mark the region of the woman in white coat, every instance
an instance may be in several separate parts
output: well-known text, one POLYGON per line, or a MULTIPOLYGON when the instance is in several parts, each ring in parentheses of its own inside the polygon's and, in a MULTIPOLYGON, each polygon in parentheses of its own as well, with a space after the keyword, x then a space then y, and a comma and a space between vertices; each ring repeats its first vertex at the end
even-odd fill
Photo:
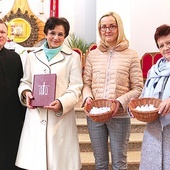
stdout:
POLYGON ((73 51, 64 44, 64 39, 68 36, 70 27, 68 21, 64 18, 58 18, 52 17, 47 20, 44 28, 44 32, 47 40, 40 48, 32 52, 28 55, 24 70, 24 75, 21 81, 18 91, 21 103, 27 106, 27 110, 19 147, 16 161, 16 165, 19 167, 30 170, 77 170, 81 169, 80 154, 74 108, 80 97, 83 84, 82 81, 82 71, 80 57, 77 53, 73 51), (36 74, 56 74, 57 76, 55 100, 48 106, 32 108, 31 101, 33 97, 32 93, 33 77, 36 74))

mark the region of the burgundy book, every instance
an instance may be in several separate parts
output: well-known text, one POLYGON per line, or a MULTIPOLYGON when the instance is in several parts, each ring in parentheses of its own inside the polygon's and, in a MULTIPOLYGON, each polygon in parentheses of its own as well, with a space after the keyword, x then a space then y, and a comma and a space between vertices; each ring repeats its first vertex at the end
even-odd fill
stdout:
POLYGON ((57 78, 56 74, 36 74, 38 75, 34 75, 33 86, 33 97, 34 97, 31 101, 31 105, 34 107, 39 107, 48 106, 51 102, 55 100, 56 86, 56 76, 57 78))

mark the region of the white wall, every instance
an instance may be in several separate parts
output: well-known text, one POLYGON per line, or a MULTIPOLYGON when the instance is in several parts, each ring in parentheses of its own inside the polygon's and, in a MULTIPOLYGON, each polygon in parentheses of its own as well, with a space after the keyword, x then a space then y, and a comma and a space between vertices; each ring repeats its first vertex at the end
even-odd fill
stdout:
MULTIPOLYGON (((73 32, 77 35, 83 38, 88 42, 92 42, 93 41, 98 42, 99 38, 97 30, 97 26, 99 18, 105 13, 111 11, 118 13, 121 17, 123 21, 126 35, 130 43, 130 47, 138 52, 140 58, 145 52, 153 52, 158 51, 155 44, 153 36, 156 28, 162 24, 170 24, 170 0, 59 0, 59 15, 68 19, 70 23, 71 28, 70 32, 73 32)), ((27 0, 30 8, 36 16, 40 19, 45 22, 49 16, 50 12, 50 0, 44 0, 44 15, 39 15, 40 0, 27 0)), ((0 7, 2 4, 2 12, 0 15, 0 19, 9 12, 13 6, 14 0, 0 0, 0 7)))
POLYGON ((130 13, 131 19, 131 27, 130 32, 131 38, 130 36, 131 47, 136 50, 139 54, 141 56, 146 52, 153 52, 158 51, 158 50, 155 44, 154 38, 154 34, 157 27, 163 24, 170 24, 170 0, 144 0, 140 1, 136 0, 131 0, 131 11, 130 9, 131 15, 130 13))
MULTIPOLYGON (((122 18, 124 25, 126 35, 130 42, 130 48, 131 48, 137 51, 139 55, 141 58, 143 54, 147 52, 153 52, 158 51, 155 44, 154 39, 154 33, 156 28, 162 24, 170 24, 170 0, 140 0, 142 1, 136 0, 98 0, 97 3, 97 19, 105 13, 111 10, 114 11, 119 14, 122 18)), ((99 40, 99 36, 98 38, 97 36, 97 41, 99 40)), ((98 32, 97 35, 98 36, 98 32)))
POLYGON ((95 42, 96 40, 96 0, 69 0, 71 1, 65 0, 59 0, 59 16, 62 16, 68 19, 70 23, 71 28, 70 33, 74 33, 82 38, 87 42, 95 42))

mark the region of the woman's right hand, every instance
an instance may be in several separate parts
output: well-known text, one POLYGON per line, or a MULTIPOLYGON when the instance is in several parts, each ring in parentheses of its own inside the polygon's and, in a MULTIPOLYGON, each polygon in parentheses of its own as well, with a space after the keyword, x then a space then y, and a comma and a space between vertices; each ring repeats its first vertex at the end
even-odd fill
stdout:
POLYGON ((23 95, 26 100, 26 105, 29 109, 33 109, 33 106, 31 106, 31 101, 33 98, 32 92, 28 90, 24 90, 26 91, 23 91, 23 95))
POLYGON ((85 102, 85 106, 91 104, 91 103, 93 99, 91 97, 87 97, 85 102))
POLYGON ((169 113, 170 113, 170 98, 166 98, 168 99, 162 100, 162 102, 160 104, 159 108, 159 112, 158 113, 162 115, 163 116, 164 116, 169 113))

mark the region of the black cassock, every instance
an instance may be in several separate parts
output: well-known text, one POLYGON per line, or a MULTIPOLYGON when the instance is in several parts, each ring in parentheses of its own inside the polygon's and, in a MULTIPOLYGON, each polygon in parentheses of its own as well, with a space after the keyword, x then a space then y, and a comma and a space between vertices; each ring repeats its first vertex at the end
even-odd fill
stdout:
POLYGON ((20 169, 15 166, 15 162, 19 141, 21 132, 24 119, 25 115, 25 112, 26 108, 22 106, 19 100, 18 93, 18 87, 21 79, 23 75, 23 71, 22 64, 20 57, 17 53, 8 50, 4 48, 3 47, 0 51, 0 169, 3 170, 18 170, 20 169))

